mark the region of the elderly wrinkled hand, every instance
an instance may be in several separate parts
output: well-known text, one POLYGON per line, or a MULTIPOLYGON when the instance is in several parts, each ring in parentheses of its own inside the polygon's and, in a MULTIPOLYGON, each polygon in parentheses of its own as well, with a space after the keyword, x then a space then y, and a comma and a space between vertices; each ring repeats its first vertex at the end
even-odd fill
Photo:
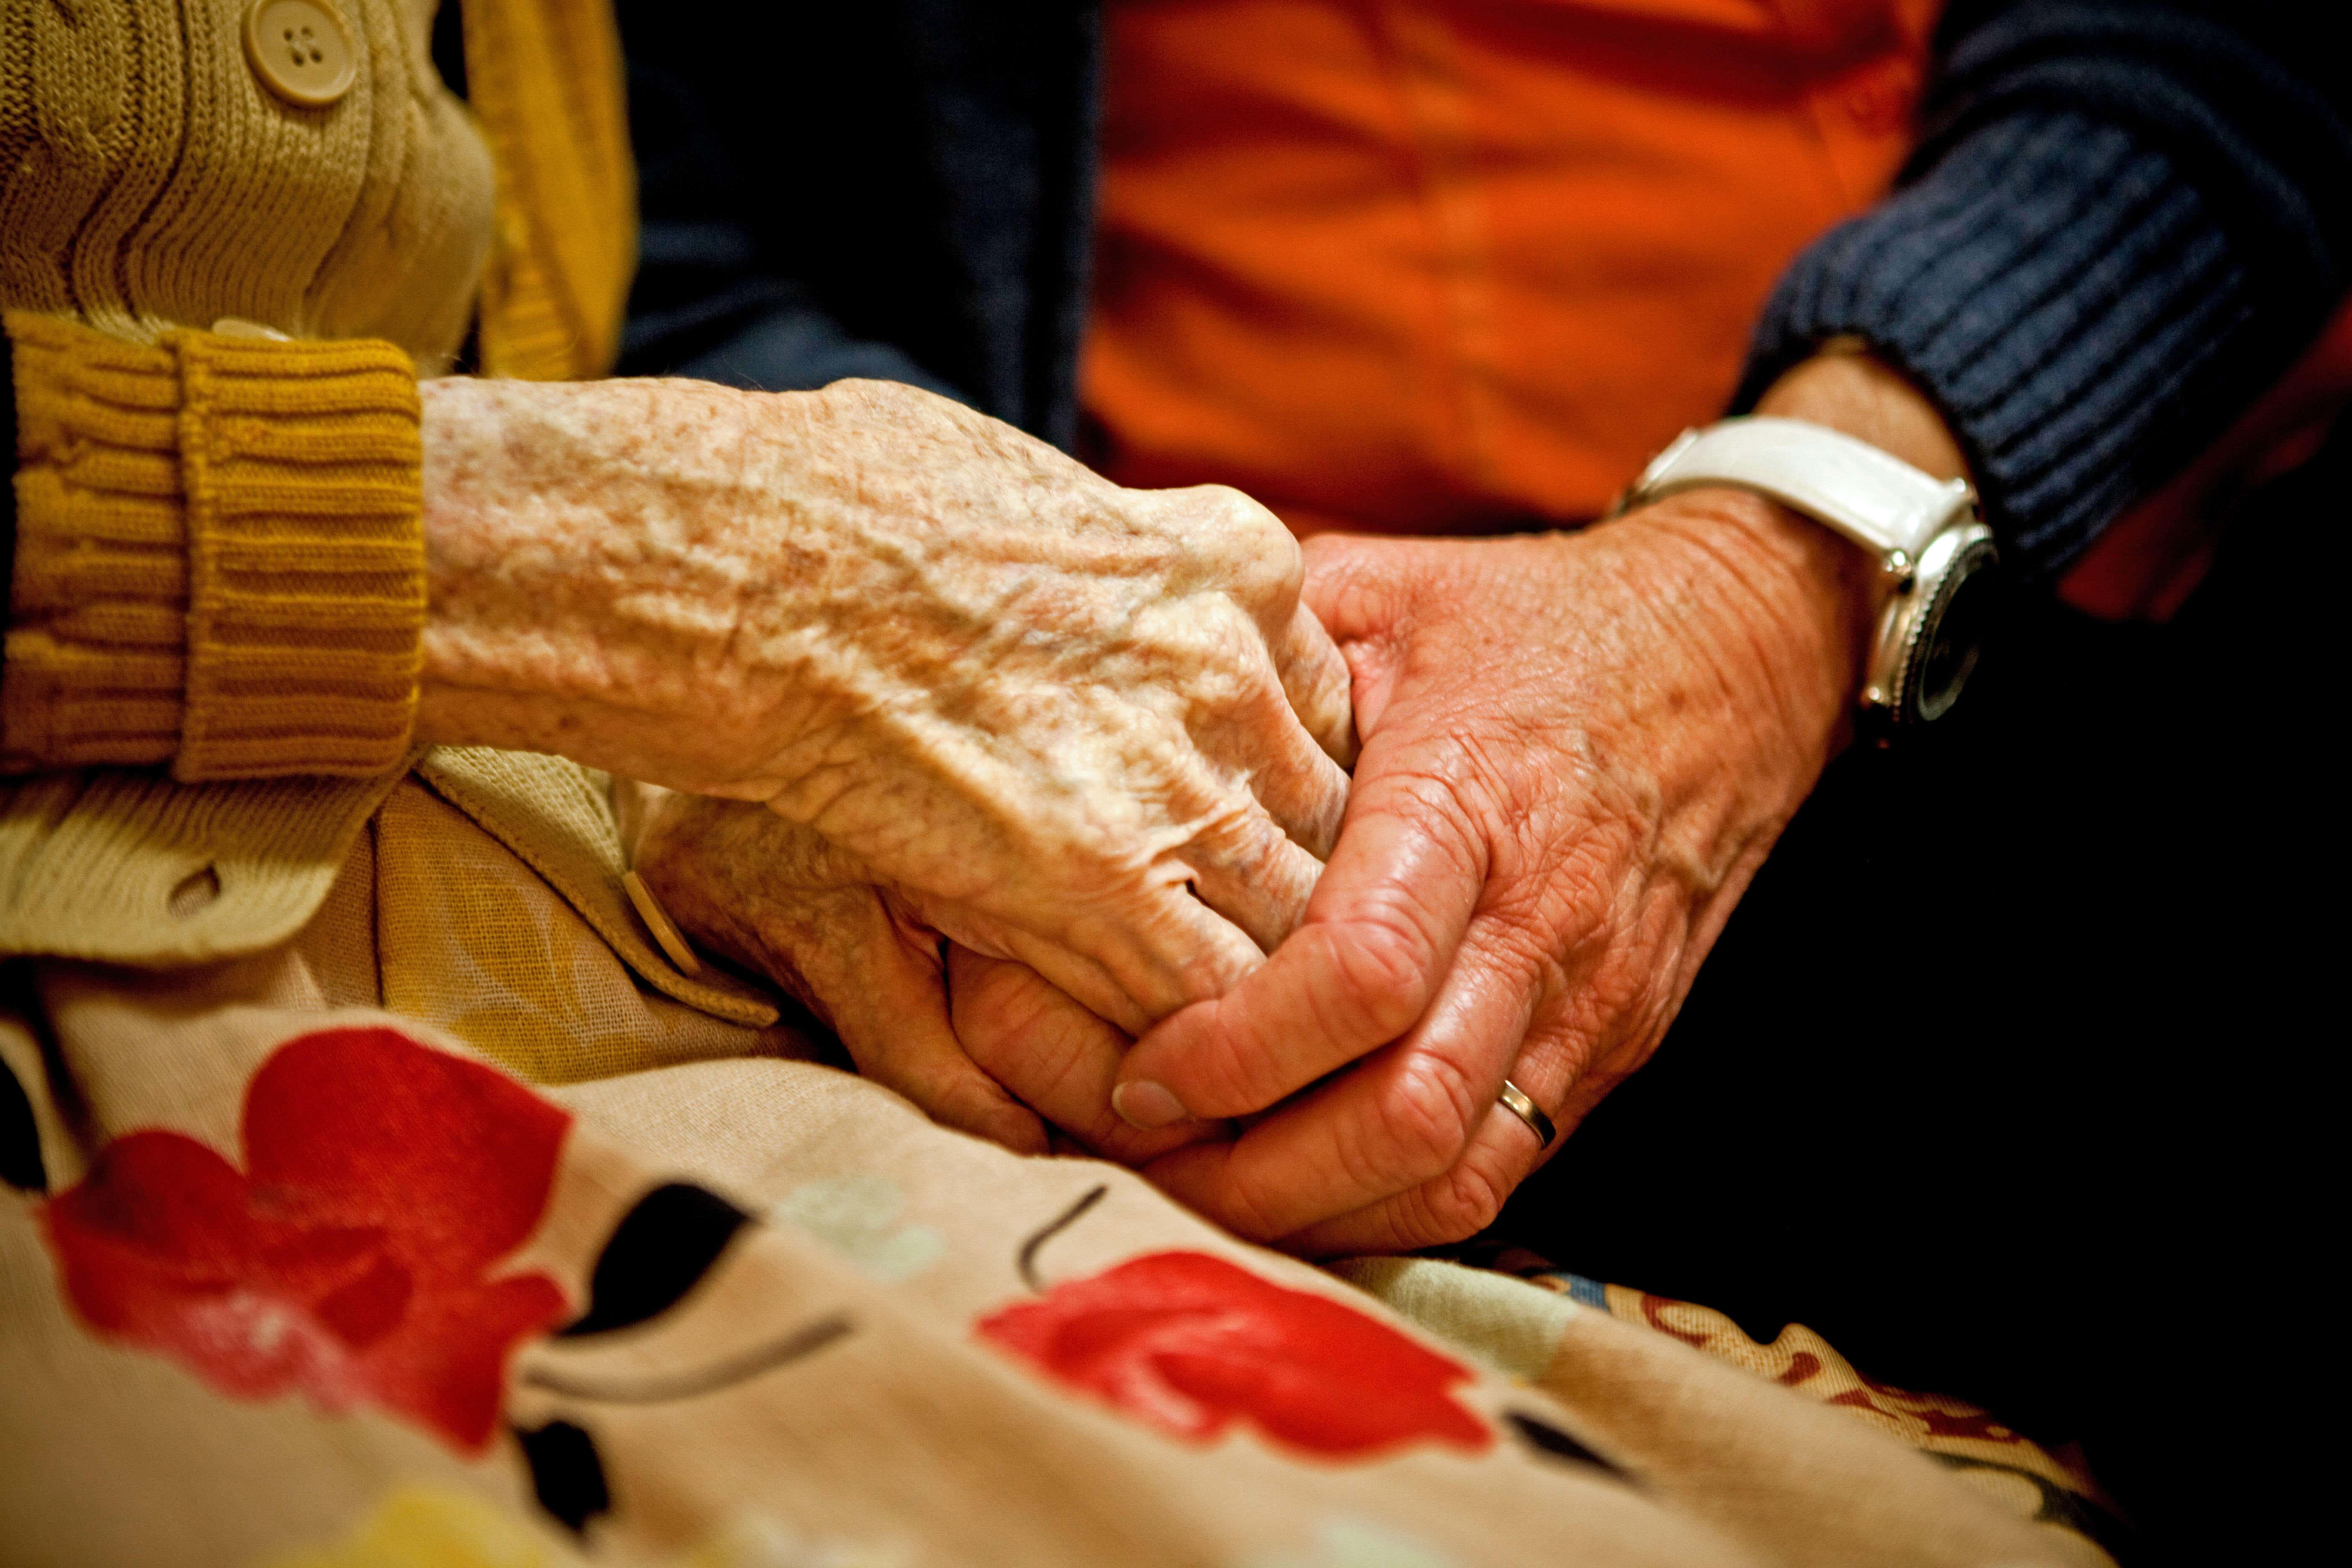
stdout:
POLYGON ((697 944, 772 981, 799 999, 836 1034, 863 1075, 904 1095, 937 1121, 1028 1153, 1046 1150, 1048 1121, 1097 1152, 1137 1163, 1215 1129, 1181 1127, 1144 1133, 1125 1125, 1108 1103, 1113 1072, 1127 1037, 1020 963, 990 959, 940 939, 898 894, 866 881, 860 867, 816 833, 754 805, 635 785, 631 827, 635 868, 667 911, 697 944), (976 1060, 961 1037, 968 1033, 985 1047, 976 1060))
POLYGON ((579 386, 452 380, 425 386, 429 619, 420 731, 434 740, 551 751, 654 784, 760 804, 799 827, 821 887, 876 889, 894 920, 1032 966, 1096 1013, 1132 1031, 1236 983, 1296 922, 1338 828, 1353 743, 1346 667, 1299 596, 1300 553, 1279 521, 1232 489, 1126 490, 1012 427, 908 386, 849 381, 814 394, 755 395, 690 382, 623 381, 579 386))

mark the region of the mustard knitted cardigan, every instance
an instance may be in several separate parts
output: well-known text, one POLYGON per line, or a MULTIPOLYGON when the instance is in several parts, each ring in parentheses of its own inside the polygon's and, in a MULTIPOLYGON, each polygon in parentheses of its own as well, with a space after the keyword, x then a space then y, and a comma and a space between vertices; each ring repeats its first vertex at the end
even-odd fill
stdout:
POLYGON ((353 827, 409 754, 425 608, 417 372, 444 369, 478 301, 478 345, 488 374, 549 379, 600 374, 614 354, 635 251, 634 202, 617 37, 606 0, 466 0, 469 112, 442 89, 426 51, 436 0, 331 0, 359 61, 354 86, 325 109, 275 97, 243 54, 244 0, 0 0, 0 300, 16 361, 17 542, 0 712, 0 950, 180 959, 238 950, 299 921, 353 827), (167 880, 190 858, 222 866, 242 852, 250 872, 198 931, 99 931, 85 882, 167 880), (308 864, 309 890, 277 872, 308 864))

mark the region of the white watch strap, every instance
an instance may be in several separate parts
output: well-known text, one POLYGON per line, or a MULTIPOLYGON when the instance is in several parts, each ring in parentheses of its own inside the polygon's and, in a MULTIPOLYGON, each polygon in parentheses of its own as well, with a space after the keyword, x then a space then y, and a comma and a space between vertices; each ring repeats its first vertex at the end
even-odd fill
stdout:
POLYGON ((1898 552, 1915 563, 1927 543, 1974 507, 1973 489, 1964 480, 1942 481, 1863 441, 1811 422, 1767 416, 1728 418, 1707 427, 1687 431, 1649 465, 1629 497, 1629 504, 1642 504, 1681 490, 1722 484, 1762 493, 1888 558, 1898 552))

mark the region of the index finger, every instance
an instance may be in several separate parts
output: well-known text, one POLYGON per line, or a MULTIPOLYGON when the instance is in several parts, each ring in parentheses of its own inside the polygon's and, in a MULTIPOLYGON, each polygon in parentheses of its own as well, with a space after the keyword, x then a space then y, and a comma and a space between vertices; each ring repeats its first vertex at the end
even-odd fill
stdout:
POLYGON ((1300 602, 1269 647, 1286 698, 1297 718, 1331 761, 1344 767, 1353 764, 1358 754, 1358 737, 1353 707, 1351 673, 1343 654, 1313 610, 1300 602))
POLYGON ((1185 531, 1206 542, 1199 559, 1209 564, 1216 582, 1255 623, 1276 670, 1284 693, 1300 723, 1331 761, 1344 767, 1355 759, 1357 743, 1348 666, 1336 643, 1301 597, 1305 580, 1305 557, 1299 542, 1276 513, 1241 491, 1212 483, 1180 489, 1128 493, 1148 507, 1176 510, 1185 520, 1185 531))
POLYGON ((1360 783, 1332 858, 1309 900, 1304 922, 1267 959, 1225 994, 1178 1011, 1142 1037, 1122 1064, 1113 1104, 1131 1124, 1150 1128, 1188 1117, 1215 1119, 1256 1112, 1405 1033, 1421 1018, 1462 942, 1485 882, 1484 855, 1441 784, 1392 773, 1360 783))
POLYGON ((1180 1201, 1253 1239, 1273 1241, 1419 1187, 1458 1164, 1496 1108, 1496 1095, 1530 1022, 1535 998, 1496 952, 1477 950, 1474 947, 1451 971, 1440 999, 1408 1037, 1259 1121, 1232 1143, 1196 1144, 1155 1160, 1146 1174, 1180 1201))

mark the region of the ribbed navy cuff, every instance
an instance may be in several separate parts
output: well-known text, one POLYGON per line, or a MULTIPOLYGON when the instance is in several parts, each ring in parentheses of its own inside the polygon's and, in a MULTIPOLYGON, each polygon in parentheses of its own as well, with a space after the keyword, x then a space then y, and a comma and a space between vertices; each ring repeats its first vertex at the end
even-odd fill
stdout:
POLYGON ((1831 337, 1858 335, 1919 384, 1942 409, 1967 453, 2006 552, 2029 578, 2058 571, 2122 510, 2194 454, 2258 388, 2252 282, 2213 205, 2152 137, 2090 114, 2050 109, 2013 111, 1950 145, 1924 179, 1814 244, 1784 277, 1760 321, 1736 407, 1749 407, 1778 375, 1831 337))

